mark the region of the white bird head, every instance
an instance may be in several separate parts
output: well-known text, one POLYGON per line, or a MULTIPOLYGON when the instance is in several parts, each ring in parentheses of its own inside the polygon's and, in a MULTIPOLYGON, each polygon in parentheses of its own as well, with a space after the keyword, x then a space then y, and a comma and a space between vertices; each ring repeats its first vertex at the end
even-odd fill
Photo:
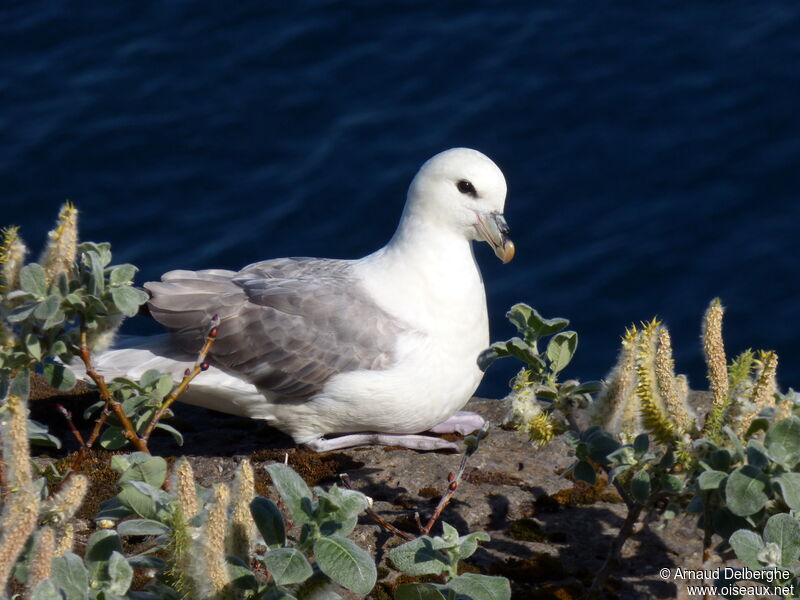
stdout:
POLYGON ((483 154, 475 150, 464 148, 455 148, 437 154, 423 164, 410 185, 403 218, 421 219, 428 226, 446 229, 462 236, 469 240, 486 241, 505 264, 514 257, 514 245, 508 237, 509 229, 503 216, 507 188, 504 176, 496 164, 483 154))

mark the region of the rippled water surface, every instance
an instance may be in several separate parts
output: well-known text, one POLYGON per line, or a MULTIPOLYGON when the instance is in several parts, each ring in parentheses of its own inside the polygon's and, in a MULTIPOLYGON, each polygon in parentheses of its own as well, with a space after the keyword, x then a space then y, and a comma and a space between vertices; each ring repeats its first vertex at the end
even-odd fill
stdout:
MULTIPOLYGON (((578 354, 568 373, 585 379, 602 377, 613 362, 620 334, 629 323, 658 315, 671 326, 678 367, 697 388, 705 384, 698 341, 700 317, 709 299, 719 295, 727 306, 726 336, 731 353, 753 345, 780 351, 780 384, 800 386, 798 251, 800 168, 800 4, 788 0, 718 4, 674 2, 337 3, 104 3, 18 2, 0 6, 0 193, 3 222, 21 224, 30 243, 39 245, 59 204, 69 197, 81 208, 83 238, 112 241, 118 259, 139 264, 141 282, 172 268, 239 267, 259 259, 290 255, 359 257, 383 245, 393 232, 410 178, 425 159, 448 146, 473 146, 491 156, 505 172, 510 187, 506 213, 519 252, 515 261, 503 267, 485 246, 477 249, 487 287, 495 340, 513 334, 502 314, 513 302, 526 301, 548 316, 567 316, 581 336, 578 354)), ((497 363, 480 389, 484 394, 501 395, 514 366, 497 363)))

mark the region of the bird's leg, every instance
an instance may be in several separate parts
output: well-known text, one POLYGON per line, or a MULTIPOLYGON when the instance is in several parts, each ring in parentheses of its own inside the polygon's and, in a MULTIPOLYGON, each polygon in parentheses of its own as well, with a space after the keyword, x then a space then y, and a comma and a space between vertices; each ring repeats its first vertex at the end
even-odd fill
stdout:
POLYGON ((465 411, 458 411, 449 418, 430 429, 430 432, 439 434, 448 433, 457 433, 465 435, 482 428, 485 423, 485 419, 476 413, 465 411))
POLYGON ((306 443, 309 448, 317 452, 324 452, 359 446, 377 445, 390 446, 398 446, 421 451, 445 450, 459 452, 457 444, 438 438, 421 435, 374 433, 363 433, 346 435, 329 439, 319 438, 306 443))

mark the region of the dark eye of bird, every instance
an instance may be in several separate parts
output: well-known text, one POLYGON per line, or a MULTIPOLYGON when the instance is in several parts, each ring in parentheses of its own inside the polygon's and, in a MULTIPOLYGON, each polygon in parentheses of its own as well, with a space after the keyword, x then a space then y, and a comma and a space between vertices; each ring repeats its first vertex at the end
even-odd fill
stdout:
POLYGON ((461 180, 457 182, 457 188, 461 193, 471 195, 469 196, 477 197, 477 193, 473 185, 470 181, 465 180, 461 180))

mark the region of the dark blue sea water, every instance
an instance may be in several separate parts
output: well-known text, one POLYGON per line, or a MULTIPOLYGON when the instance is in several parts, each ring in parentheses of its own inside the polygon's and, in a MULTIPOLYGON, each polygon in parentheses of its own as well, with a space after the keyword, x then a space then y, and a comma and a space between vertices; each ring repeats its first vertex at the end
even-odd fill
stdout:
MULTIPOLYGON (((701 316, 709 300, 719 295, 727 307, 726 336, 730 353, 752 346, 776 349, 781 354, 780 384, 800 386, 798 255, 800 251, 800 5, 794 0, 747 2, 385 2, 70 3, 5 1, 0 8, 0 200, 3 222, 20 224, 30 245, 39 246, 61 202, 71 198, 82 211, 83 239, 112 242, 118 260, 138 264, 142 282, 173 268, 238 267, 257 260, 290 255, 359 257, 383 245, 394 230, 408 183, 420 164, 434 153, 453 146, 472 146, 491 156, 505 172, 509 187, 506 215, 518 248, 517 259, 503 267, 485 245, 476 249, 487 285, 494 340, 514 333, 502 315, 512 303, 525 300, 547 316, 566 316, 580 335, 578 354, 567 374, 586 379, 602 377, 613 363, 620 334, 629 323, 658 315, 671 326, 678 367, 696 388, 706 385, 698 340, 701 316)), ((480 392, 500 396, 515 366, 497 363, 488 374, 480 392)))

